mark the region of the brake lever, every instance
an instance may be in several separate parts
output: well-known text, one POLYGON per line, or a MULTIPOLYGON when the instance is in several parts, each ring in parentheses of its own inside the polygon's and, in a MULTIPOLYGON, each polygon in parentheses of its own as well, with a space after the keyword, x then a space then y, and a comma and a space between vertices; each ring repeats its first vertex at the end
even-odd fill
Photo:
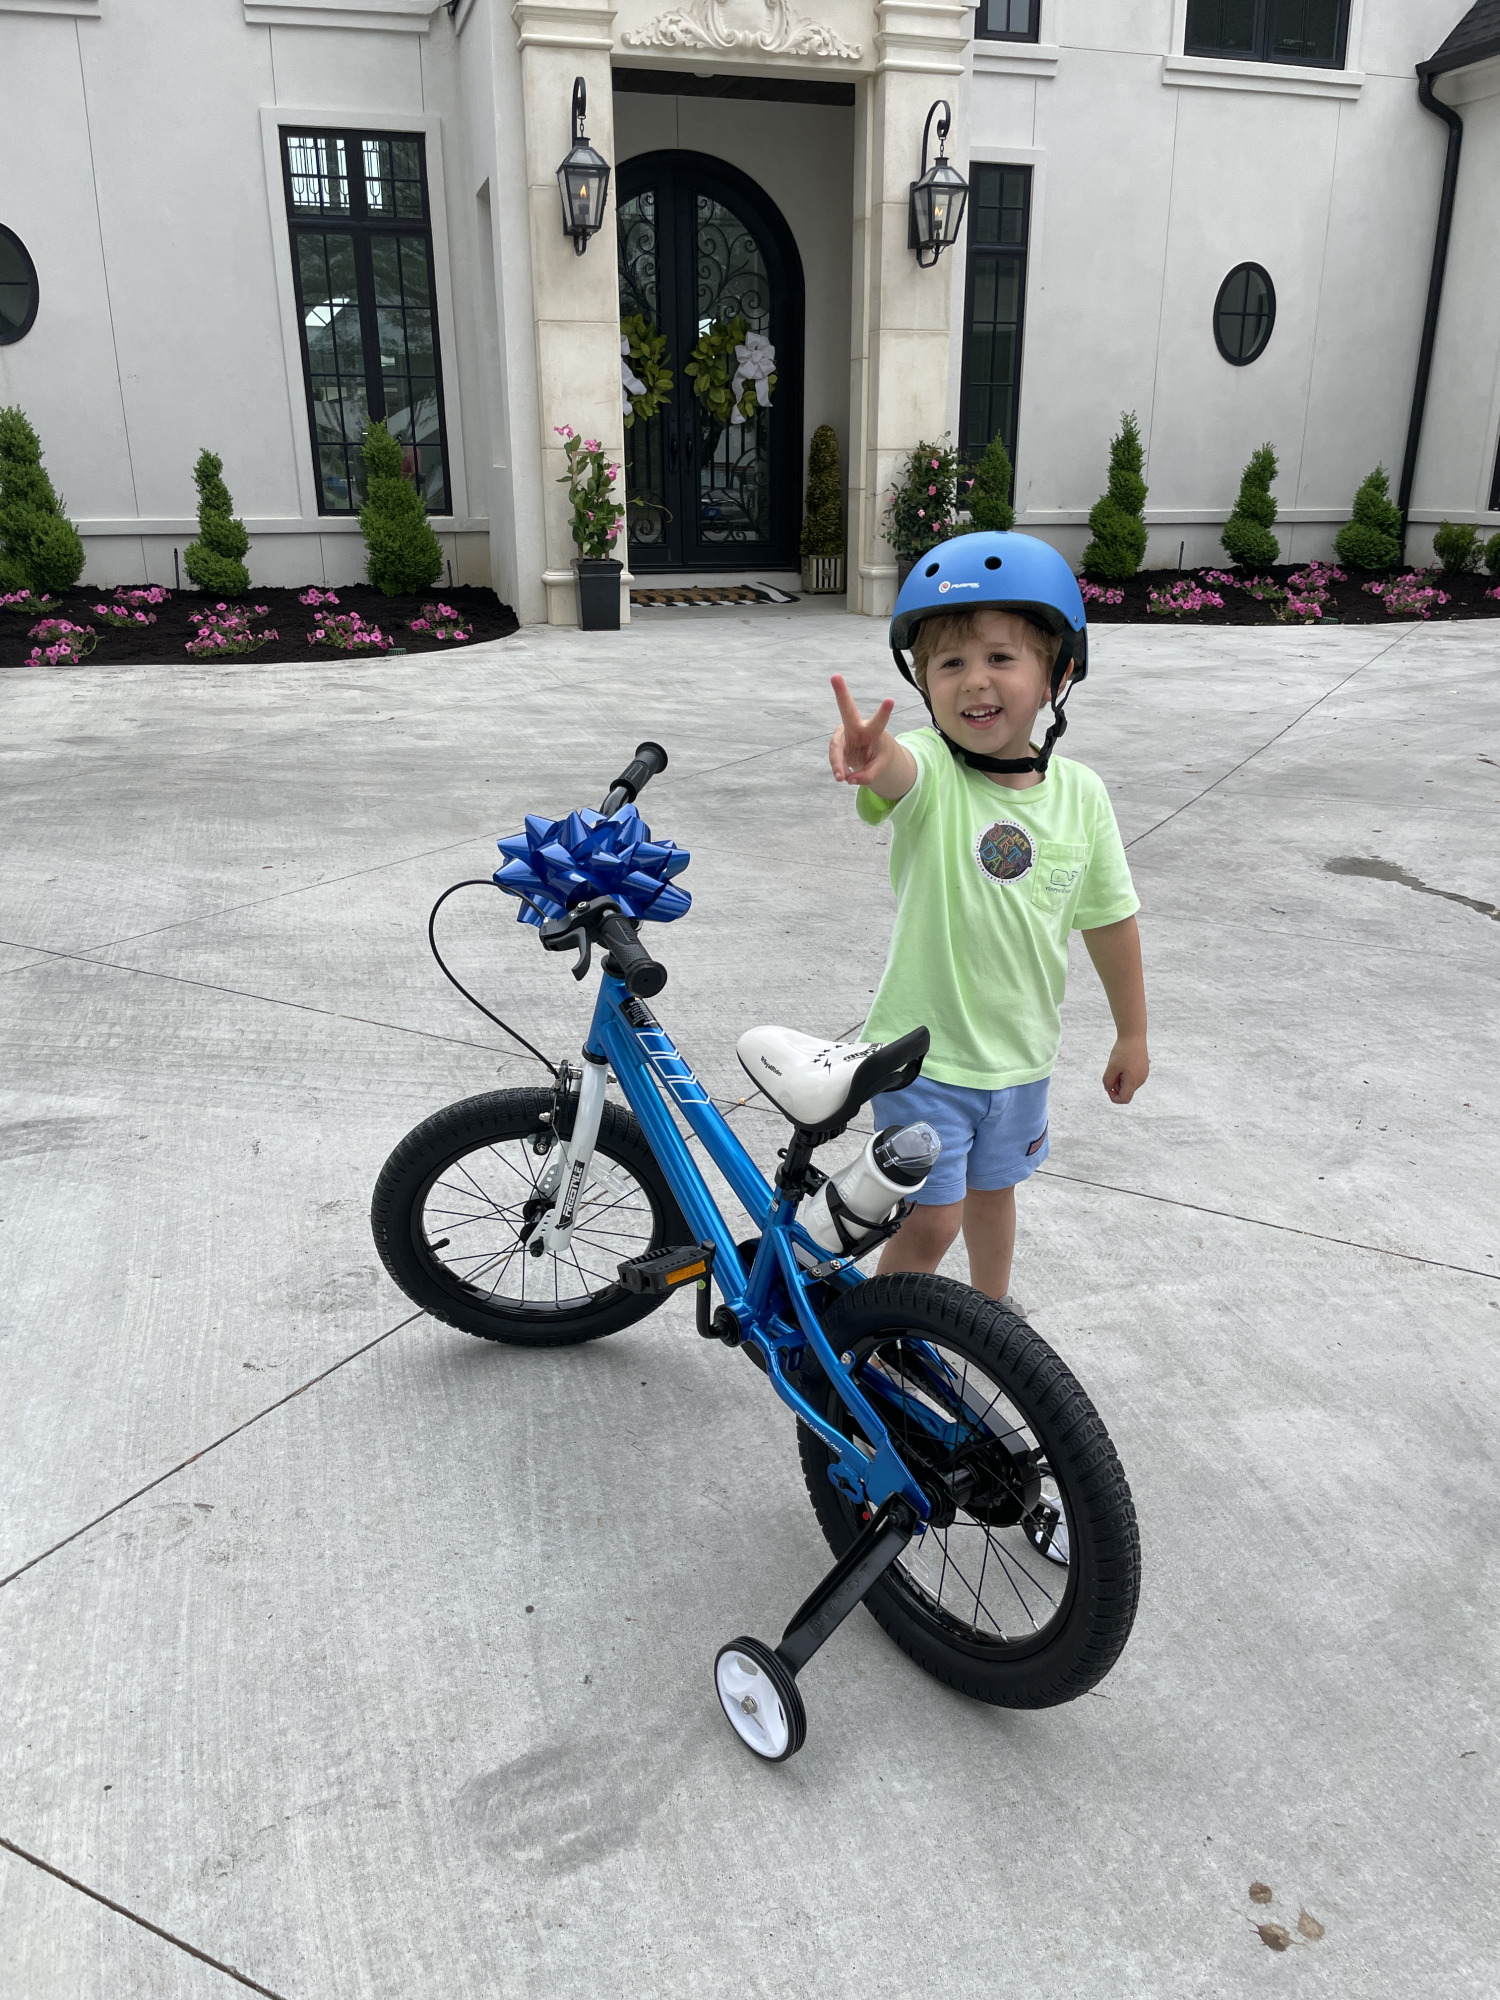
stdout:
POLYGON ((570 969, 575 980, 581 981, 588 976, 591 966, 592 943, 587 928, 566 917, 545 920, 540 929, 541 942, 545 950, 556 953, 574 947, 577 953, 575 963, 570 969))

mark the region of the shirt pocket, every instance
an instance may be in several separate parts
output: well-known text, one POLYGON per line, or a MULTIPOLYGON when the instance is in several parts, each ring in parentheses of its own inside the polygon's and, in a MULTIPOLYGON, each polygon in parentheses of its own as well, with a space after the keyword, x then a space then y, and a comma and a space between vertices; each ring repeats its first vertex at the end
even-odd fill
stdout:
POLYGON ((1078 901, 1090 857, 1090 848, 1086 845, 1039 841, 1031 885, 1031 900, 1034 906, 1052 914, 1061 929, 1068 929, 1078 901))

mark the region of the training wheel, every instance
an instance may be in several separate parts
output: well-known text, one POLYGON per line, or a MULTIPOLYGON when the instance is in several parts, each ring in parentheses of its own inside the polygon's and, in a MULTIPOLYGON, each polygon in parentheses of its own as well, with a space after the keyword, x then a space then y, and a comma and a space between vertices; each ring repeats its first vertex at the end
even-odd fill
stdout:
POLYGON ((720 1651, 715 1662, 715 1686, 726 1717, 740 1740, 758 1756, 768 1761, 785 1761, 804 1745, 807 1716, 793 1675, 770 1647, 751 1637, 739 1637, 720 1651))

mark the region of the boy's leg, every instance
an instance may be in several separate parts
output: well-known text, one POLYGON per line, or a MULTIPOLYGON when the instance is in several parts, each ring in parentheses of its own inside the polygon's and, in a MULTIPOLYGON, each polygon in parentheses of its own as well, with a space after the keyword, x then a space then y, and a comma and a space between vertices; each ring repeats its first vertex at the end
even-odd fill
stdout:
POLYGON ((965 1222, 965 1201, 951 1203, 918 1205, 884 1246, 878 1268, 880 1274, 907 1272, 935 1273, 965 1222))
POLYGON ((1009 1294, 1016 1233, 1015 1187, 986 1190, 970 1188, 962 1205, 962 1225, 969 1264, 971 1286, 998 1301, 1009 1294))

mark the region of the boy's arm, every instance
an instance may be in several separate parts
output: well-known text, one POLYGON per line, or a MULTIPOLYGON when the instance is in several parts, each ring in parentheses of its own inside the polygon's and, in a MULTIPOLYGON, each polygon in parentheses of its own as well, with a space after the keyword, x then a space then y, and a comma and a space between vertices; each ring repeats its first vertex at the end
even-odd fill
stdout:
POLYGON ((898 802, 912 790, 918 775, 916 760, 910 750, 884 732, 895 705, 891 698, 885 699, 871 718, 863 719, 841 675, 834 675, 831 680, 842 720, 829 741, 829 760, 835 780, 868 788, 888 803, 898 802))
POLYGON ((1147 1079, 1150 1067, 1147 1046, 1147 1016, 1139 933, 1135 915, 1115 923, 1083 931, 1084 943, 1106 994, 1116 1029, 1116 1039, 1102 1079, 1107 1093, 1114 1102, 1127 1105, 1147 1079))

